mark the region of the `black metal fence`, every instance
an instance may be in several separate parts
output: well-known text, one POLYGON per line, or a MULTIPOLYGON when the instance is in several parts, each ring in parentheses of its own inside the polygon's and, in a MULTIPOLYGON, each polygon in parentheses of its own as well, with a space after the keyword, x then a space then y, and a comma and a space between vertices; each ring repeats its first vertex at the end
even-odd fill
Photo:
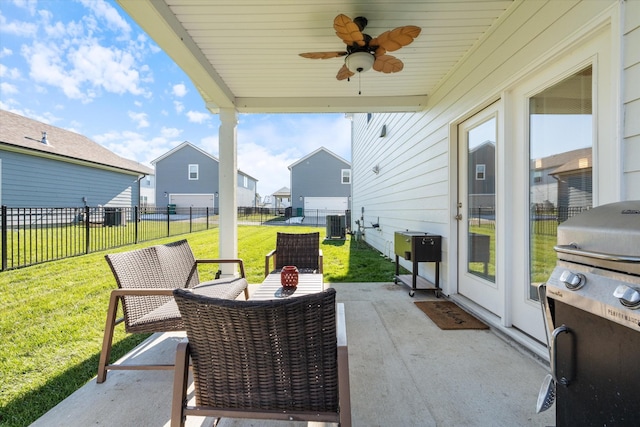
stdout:
POLYGON ((124 207, 40 208, 11 208, 1 206, 2 271, 107 249, 165 237, 209 229, 218 226, 216 211, 208 208, 146 208, 142 210, 137 207, 129 208, 124 207))
MULTIPOLYGON (((219 226, 218 210, 213 208, 178 207, 170 205, 166 207, 138 208, 114 207, 10 208, 2 205, 1 212, 1 271, 23 267, 31 265, 166 237, 211 229, 219 226)), ((343 212, 313 210, 304 212, 305 218, 290 217, 290 210, 259 208, 238 208, 238 223, 256 225, 264 224, 287 225, 325 226, 327 215, 346 214, 343 212)))
MULTIPOLYGON (((557 232, 558 225, 565 221, 569 218, 589 209, 589 206, 583 207, 544 207, 540 205, 535 205, 531 207, 530 222, 531 232, 538 235, 555 236, 557 232)), ((468 222, 470 227, 495 229, 495 208, 491 207, 481 207, 483 208, 474 207, 469 210, 468 222)))
POLYGON ((590 206, 578 207, 561 207, 547 208, 537 205, 531 207, 530 222, 531 231, 533 234, 551 236, 556 236, 557 234, 558 225, 570 218, 582 212, 591 208, 590 206))

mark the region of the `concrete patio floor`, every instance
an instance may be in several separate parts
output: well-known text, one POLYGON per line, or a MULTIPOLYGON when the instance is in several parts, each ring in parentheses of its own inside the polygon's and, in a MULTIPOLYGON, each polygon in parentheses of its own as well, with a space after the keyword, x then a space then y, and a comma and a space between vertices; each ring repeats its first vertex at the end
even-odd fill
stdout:
MULTIPOLYGON (((414 298, 408 297, 408 288, 390 283, 349 283, 329 285, 336 289, 338 301, 345 302, 349 355, 353 426, 547 426, 556 424, 554 407, 540 415, 535 413, 536 400, 540 386, 548 368, 539 358, 489 330, 442 331, 412 303, 421 300, 435 299, 432 293, 417 292, 414 298)), ((95 378, 35 422, 33 426, 169 426, 173 371, 111 371, 104 384, 96 384, 95 378)), ((152 359, 172 364, 176 345, 183 336, 178 333, 153 335, 124 358, 132 360, 152 359)), ((218 425, 225 427, 258 426, 306 426, 308 423, 274 422, 222 419, 218 425)), ((187 426, 211 426, 213 420, 197 417, 188 417, 187 426)), ((325 425, 310 422, 309 426, 325 425)))

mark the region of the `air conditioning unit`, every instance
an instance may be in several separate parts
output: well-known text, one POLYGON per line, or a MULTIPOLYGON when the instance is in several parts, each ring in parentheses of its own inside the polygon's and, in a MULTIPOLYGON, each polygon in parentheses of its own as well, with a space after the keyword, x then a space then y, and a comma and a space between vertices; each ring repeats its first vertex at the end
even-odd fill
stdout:
POLYGON ((346 217, 343 215, 326 215, 326 239, 345 239, 346 235, 346 217))

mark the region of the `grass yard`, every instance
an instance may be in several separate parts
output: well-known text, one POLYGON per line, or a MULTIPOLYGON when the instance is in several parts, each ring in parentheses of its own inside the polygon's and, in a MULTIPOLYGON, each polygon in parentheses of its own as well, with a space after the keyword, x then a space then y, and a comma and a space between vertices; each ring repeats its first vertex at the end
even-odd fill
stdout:
MULTIPOLYGON (((27 426, 96 375, 110 290, 116 287, 114 278, 104 258, 107 252, 119 252, 187 238, 197 258, 216 258, 218 254, 218 228, 182 236, 175 236, 145 243, 0 273, 0 335, 2 339, 0 350, 0 426, 27 426)), ((324 282, 384 282, 393 280, 395 265, 365 243, 333 240, 320 242, 324 257, 324 282)), ((238 226, 239 255, 244 261, 249 283, 260 283, 264 276, 264 257, 275 245, 276 231, 299 233, 317 231, 324 235, 321 228, 301 227, 238 226)), ((139 335, 126 335, 121 327, 116 327, 112 358, 120 357, 147 337, 139 335)))

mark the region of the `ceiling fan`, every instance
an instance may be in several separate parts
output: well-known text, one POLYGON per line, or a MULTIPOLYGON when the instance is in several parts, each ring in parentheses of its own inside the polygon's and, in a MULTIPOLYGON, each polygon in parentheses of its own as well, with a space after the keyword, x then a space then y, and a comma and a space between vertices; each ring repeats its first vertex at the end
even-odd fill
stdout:
POLYGON ((369 21, 364 17, 357 17, 353 20, 343 14, 339 14, 334 20, 334 28, 338 37, 343 40, 346 45, 346 51, 322 52, 311 52, 298 54, 304 58, 319 59, 325 59, 346 56, 344 64, 338 72, 336 78, 341 81, 371 68, 377 71, 385 73, 393 73, 401 71, 405 64, 399 59, 385 53, 394 51, 411 43, 421 33, 421 28, 416 26, 405 26, 386 31, 374 38, 362 32, 369 21))

